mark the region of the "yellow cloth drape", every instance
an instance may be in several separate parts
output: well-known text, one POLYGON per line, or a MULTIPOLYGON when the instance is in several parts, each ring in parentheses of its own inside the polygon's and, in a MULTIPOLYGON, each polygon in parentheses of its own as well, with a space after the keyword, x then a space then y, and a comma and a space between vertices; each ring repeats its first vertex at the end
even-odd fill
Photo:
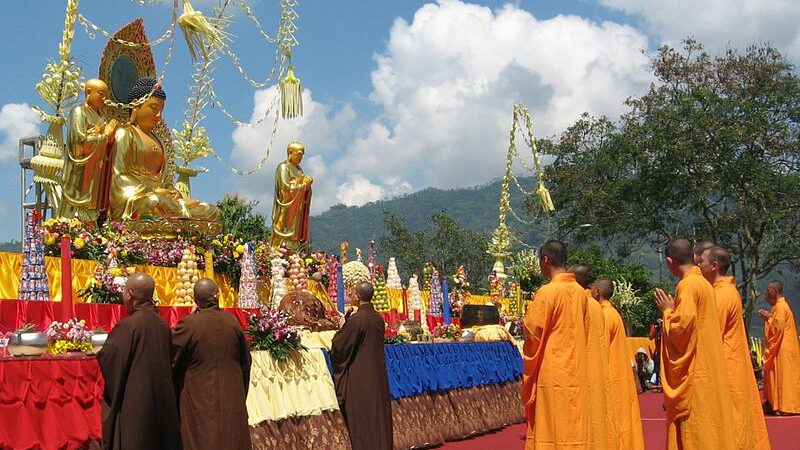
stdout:
MULTIPOLYGON (((17 299, 21 271, 21 254, 15 253, 0 252, 0 299, 17 299)), ((151 266, 136 266, 136 270, 149 274, 154 278, 156 285, 156 293, 162 305, 169 306, 173 301, 178 278, 178 268, 151 266)), ((71 259, 73 300, 78 303, 83 301, 77 293, 87 286, 97 268, 97 262, 87 260, 71 259)), ((45 263, 51 300, 60 301, 62 296, 61 283, 61 263, 60 258, 52 257, 45 257, 45 263)), ((236 293, 227 276, 222 274, 215 274, 214 277, 219 287, 220 307, 236 307, 236 293)))
POLYGON ((387 288, 387 294, 389 302, 390 309, 396 309, 400 313, 404 312, 403 306, 402 293, 402 289, 397 289, 387 288))
POLYGON ((472 326, 470 329, 474 334, 474 342, 503 341, 514 342, 514 338, 503 326, 495 324, 495 325, 472 326))
POLYGON ((250 387, 246 401, 249 425, 256 425, 264 421, 276 421, 287 417, 317 415, 327 411, 339 409, 333 383, 322 351, 315 348, 297 353, 290 359, 281 363, 274 360, 267 351, 252 351, 252 363, 250 379, 250 387))
POLYGON ((308 349, 325 349, 330 351, 332 346, 332 340, 337 330, 322 331, 320 332, 313 332, 304 330, 301 336, 301 344, 308 349))
POLYGON ((655 341, 650 339, 647 337, 626 337, 625 342, 629 351, 630 358, 634 359, 636 352, 639 348, 644 348, 648 354, 651 358, 655 350, 655 341))
MULTIPOLYGON (((0 299, 17 299, 21 273, 22 255, 17 253, 0 252, 0 299)), ((72 260, 72 270, 73 274, 72 285, 74 301, 81 301, 77 294, 78 290, 83 288, 96 269, 97 263, 93 261, 79 260, 72 260)), ((61 283, 61 263, 60 258, 52 257, 45 257, 45 268, 47 275, 51 301, 61 301, 62 294, 61 283)))

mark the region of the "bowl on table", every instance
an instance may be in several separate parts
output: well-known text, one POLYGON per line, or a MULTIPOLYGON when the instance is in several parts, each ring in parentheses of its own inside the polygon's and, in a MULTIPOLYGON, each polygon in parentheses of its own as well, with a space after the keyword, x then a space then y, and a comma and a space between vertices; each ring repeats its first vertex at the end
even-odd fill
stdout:
POLYGON ((47 339, 43 332, 25 332, 23 333, 17 333, 10 337, 7 348, 8 352, 14 356, 39 356, 45 353, 47 349, 47 339))

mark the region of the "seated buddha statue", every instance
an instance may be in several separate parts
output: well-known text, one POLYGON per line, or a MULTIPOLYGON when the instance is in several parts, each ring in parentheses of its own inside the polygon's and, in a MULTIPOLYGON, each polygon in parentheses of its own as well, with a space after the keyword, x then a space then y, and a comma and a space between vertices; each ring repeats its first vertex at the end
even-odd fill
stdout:
POLYGON ((194 219, 200 221, 217 222, 220 213, 215 206, 193 199, 185 198, 174 187, 166 169, 167 161, 162 143, 153 131, 160 121, 166 98, 166 94, 154 78, 140 78, 132 86, 128 94, 128 103, 145 100, 131 111, 130 124, 119 127, 116 131, 111 153, 113 157, 110 193, 110 208, 109 219, 114 220, 129 220, 194 219))

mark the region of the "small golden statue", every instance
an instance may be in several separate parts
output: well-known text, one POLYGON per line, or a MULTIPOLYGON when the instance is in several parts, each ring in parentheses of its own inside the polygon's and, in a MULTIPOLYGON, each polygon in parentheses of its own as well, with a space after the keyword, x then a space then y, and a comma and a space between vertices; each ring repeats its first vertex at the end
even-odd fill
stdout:
POLYGON ((107 121, 102 109, 109 92, 107 84, 99 79, 89 79, 85 86, 85 103, 73 108, 69 116, 66 150, 62 185, 63 197, 59 212, 60 216, 85 220, 97 220, 101 210, 107 207, 107 194, 110 180, 108 176, 109 150, 117 124, 114 119, 107 121))
POLYGON ((218 227, 219 212, 215 206, 193 199, 185 198, 174 187, 166 169, 167 162, 162 144, 152 131, 160 121, 166 98, 165 93, 155 79, 150 77, 137 80, 129 90, 128 103, 145 100, 132 109, 129 125, 119 127, 116 131, 112 148, 113 159, 110 192, 110 220, 132 221, 133 228, 145 235, 169 237, 169 228, 179 228, 184 223, 187 231, 206 232, 218 227))
POLYGON ((275 175, 275 193, 272 216, 272 233, 271 244, 274 249, 283 246, 295 253, 307 250, 309 235, 309 219, 313 179, 304 174, 300 166, 305 150, 303 145, 297 142, 293 142, 288 145, 287 151, 288 159, 278 165, 275 175))

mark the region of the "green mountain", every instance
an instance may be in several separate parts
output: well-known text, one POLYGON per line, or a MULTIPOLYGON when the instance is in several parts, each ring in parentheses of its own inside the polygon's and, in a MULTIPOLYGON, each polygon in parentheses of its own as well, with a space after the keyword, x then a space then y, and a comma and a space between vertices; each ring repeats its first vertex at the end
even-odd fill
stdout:
MULTIPOLYGON (((400 197, 374 202, 358 207, 339 205, 334 206, 324 213, 310 218, 310 230, 313 249, 339 254, 339 244, 343 241, 349 241, 352 254, 354 247, 359 247, 366 252, 370 240, 378 241, 384 233, 383 219, 385 212, 390 212, 406 219, 408 227, 413 230, 430 230, 432 226, 428 218, 436 212, 443 211, 461 225, 469 229, 489 236, 498 224, 498 208, 501 186, 501 179, 488 184, 474 187, 446 190, 434 188, 429 188, 400 197)), ((520 238, 527 242, 538 242, 544 234, 539 234, 540 238, 536 240, 535 235, 547 227, 547 219, 540 219, 532 226, 524 226, 510 218, 507 222, 519 232, 520 238)), ((524 210, 521 193, 514 187, 511 197, 512 208, 521 215, 524 210)), ((520 182, 527 191, 533 189, 534 178, 520 178, 520 182)), ((530 220, 535 218, 523 215, 524 220, 530 220)))

